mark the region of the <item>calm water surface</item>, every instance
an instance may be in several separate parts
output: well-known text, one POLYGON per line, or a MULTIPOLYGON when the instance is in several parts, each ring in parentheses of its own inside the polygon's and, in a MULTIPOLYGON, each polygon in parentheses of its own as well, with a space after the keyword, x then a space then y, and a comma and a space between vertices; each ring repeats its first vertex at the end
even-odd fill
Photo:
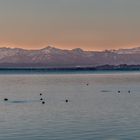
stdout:
POLYGON ((85 74, 54 74, 50 75, 44 74, 33 75, 25 74, 16 74, 0 75, 0 139, 3 140, 76 140, 140 140, 140 73, 136 72, 130 73, 123 73, 119 73, 85 74), (42 98, 47 103, 43 105, 40 100, 40 93, 43 93, 42 98), (3 101, 4 98, 9 98, 7 102, 3 101), (68 99, 68 104, 64 101, 68 99), (121 93, 117 93, 119 89, 121 93), (130 89, 131 93, 127 93, 130 89))

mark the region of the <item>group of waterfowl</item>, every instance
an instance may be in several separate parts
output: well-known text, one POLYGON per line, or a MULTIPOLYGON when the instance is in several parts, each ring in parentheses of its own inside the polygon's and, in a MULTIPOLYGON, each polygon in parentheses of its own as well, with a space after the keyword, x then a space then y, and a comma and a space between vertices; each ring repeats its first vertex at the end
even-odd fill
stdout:
MULTIPOLYGON (((46 103, 42 96, 44 95, 42 93, 38 94, 40 95, 40 100, 42 104, 45 104, 46 103)), ((65 99, 65 102, 68 103, 70 101, 67 99, 65 99)), ((8 101, 8 98, 4 98, 4 101, 8 101)), ((88 83, 85 85, 89 86, 89 83, 88 83)))
MULTIPOLYGON (((38 94, 40 95, 40 100, 42 104, 45 104, 46 103, 44 99, 43 98, 43 94, 42 93, 38 94)), ((70 101, 67 99, 65 99, 65 102, 68 103, 70 101)), ((8 98, 5 98, 2 100, 7 101, 8 101, 8 98)))
MULTIPOLYGON (((119 91, 118 89, 118 93, 121 93, 120 89, 119 91)), ((131 93, 130 89, 129 91, 128 89, 128 93, 131 93)))
POLYGON ((40 98, 41 96, 40 101, 42 101, 42 104, 45 104, 45 102, 42 97, 42 93, 40 93, 40 98))
MULTIPOLYGON (((41 96, 40 100, 41 101, 43 101, 40 103, 45 104, 45 102, 42 97, 41 96)), ((8 101, 8 98, 4 98, 4 101, 8 101)), ((42 96, 42 93, 40 93, 40 97, 41 95, 42 96)))
MULTIPOLYGON (((42 101, 42 104, 45 104, 45 102, 42 97, 42 93, 40 93, 41 99, 40 97, 40 101, 42 101)), ((65 99, 65 102, 68 103, 70 101, 67 99, 65 99)))
MULTIPOLYGON (((42 104, 45 104, 45 102, 42 97, 42 93, 40 93, 41 99, 40 97, 40 101, 42 101, 42 104)), ((70 101, 67 99, 65 99, 65 102, 68 103, 70 101)))
MULTIPOLYGON (((40 103, 45 104, 45 102, 42 96, 42 93, 40 93, 40 98, 41 96, 40 101, 43 101, 40 103)), ((4 101, 8 101, 8 98, 4 98, 4 101)))
MULTIPOLYGON (((45 104, 46 103, 42 96, 44 95, 41 93, 40 94, 40 100, 42 104, 45 104)), ((68 103, 70 101, 67 99, 65 99, 65 102, 68 103)), ((4 101, 8 101, 8 98, 4 98, 4 101)), ((108 92, 106 90, 102 90, 102 92, 108 92)), ((89 86, 89 83, 86 83, 86 86, 89 86)), ((119 95, 121 92, 119 89, 118 91, 119 95)), ((128 89, 128 93, 131 93, 130 89, 129 91, 128 89)))

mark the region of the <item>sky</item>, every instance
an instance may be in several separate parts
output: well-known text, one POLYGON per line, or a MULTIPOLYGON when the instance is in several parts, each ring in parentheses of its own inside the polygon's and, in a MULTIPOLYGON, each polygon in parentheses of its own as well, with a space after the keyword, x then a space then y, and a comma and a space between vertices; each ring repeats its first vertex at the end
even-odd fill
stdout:
POLYGON ((39 49, 45 47, 49 45, 55 47, 65 49, 81 48, 85 50, 97 50, 114 49, 125 48, 140 47, 140 17, 139 19, 140 11, 140 0, 0 0, 0 47, 16 47, 28 49, 39 49))

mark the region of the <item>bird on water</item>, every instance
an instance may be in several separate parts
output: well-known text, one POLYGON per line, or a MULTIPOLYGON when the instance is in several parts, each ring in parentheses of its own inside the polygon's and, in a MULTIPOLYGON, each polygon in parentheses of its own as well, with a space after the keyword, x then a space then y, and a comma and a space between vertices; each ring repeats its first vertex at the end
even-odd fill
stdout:
POLYGON ((42 104, 45 104, 45 101, 42 101, 42 104))
POLYGON ((68 103, 68 99, 66 99, 65 102, 68 103))
POLYGON ((8 101, 8 98, 4 98, 4 101, 8 101))

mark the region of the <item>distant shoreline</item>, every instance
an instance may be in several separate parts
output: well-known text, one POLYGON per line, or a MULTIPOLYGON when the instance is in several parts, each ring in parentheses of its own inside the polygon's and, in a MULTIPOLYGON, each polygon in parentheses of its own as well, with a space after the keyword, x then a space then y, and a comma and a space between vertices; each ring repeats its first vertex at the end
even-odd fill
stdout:
POLYGON ((51 67, 53 66, 47 67, 11 67, 13 66, 7 67, 0 67, 0 71, 8 70, 9 72, 9 70, 14 71, 12 70, 20 71, 24 71, 22 70, 29 71, 27 70, 32 71, 30 70, 35 71, 39 71, 37 70, 44 71, 100 71, 104 70, 111 71, 109 70, 114 71, 139 71, 140 69, 140 65, 129 65, 123 64, 121 65, 116 65, 118 66, 113 65, 109 65, 93 66, 84 66, 86 67, 82 66, 73 67, 69 66, 71 67, 51 67))

